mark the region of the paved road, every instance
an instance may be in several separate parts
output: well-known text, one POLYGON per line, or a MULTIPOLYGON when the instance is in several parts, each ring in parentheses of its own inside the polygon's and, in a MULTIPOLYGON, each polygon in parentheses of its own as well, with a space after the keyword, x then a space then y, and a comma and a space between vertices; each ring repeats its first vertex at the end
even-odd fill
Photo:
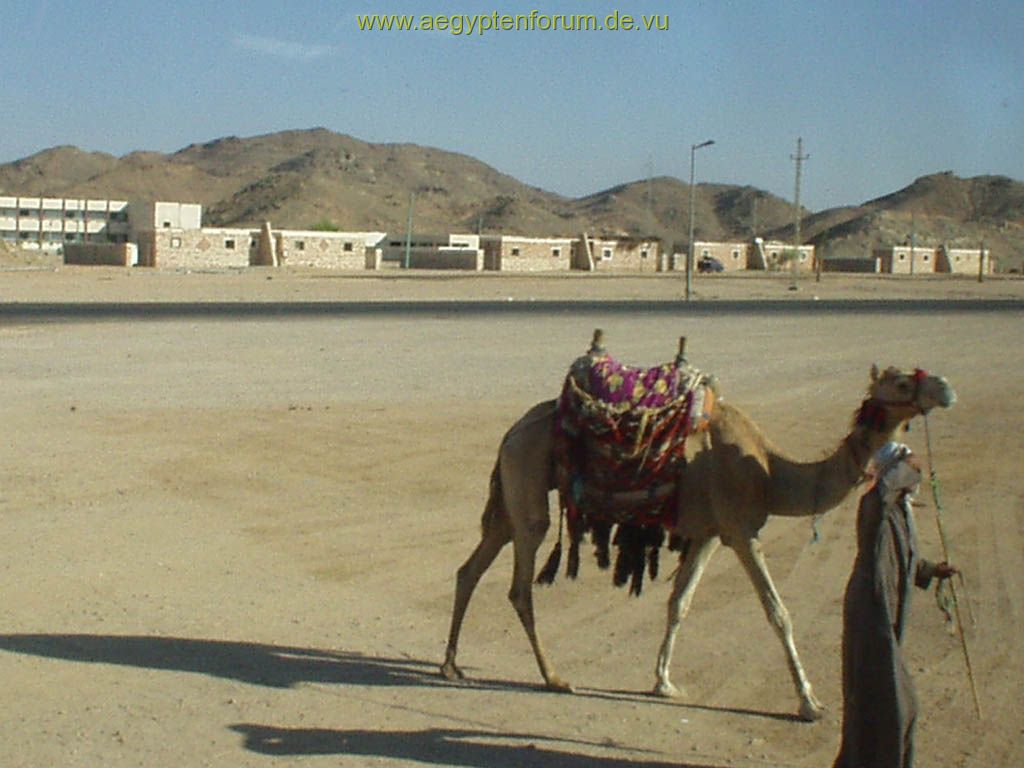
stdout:
POLYGON ((370 302, 99 302, 77 303, 18 303, 0 304, 0 322, 64 322, 110 320, 154 320, 216 318, 276 317, 291 318, 369 315, 394 316, 426 315, 502 315, 584 313, 619 315, 635 313, 693 316, 728 314, 824 314, 878 312, 923 313, 939 311, 948 312, 989 313, 1024 312, 1024 300, 1014 299, 983 300, 979 299, 953 300, 930 299, 888 300, 737 300, 684 302, 679 301, 412 301, 370 302))

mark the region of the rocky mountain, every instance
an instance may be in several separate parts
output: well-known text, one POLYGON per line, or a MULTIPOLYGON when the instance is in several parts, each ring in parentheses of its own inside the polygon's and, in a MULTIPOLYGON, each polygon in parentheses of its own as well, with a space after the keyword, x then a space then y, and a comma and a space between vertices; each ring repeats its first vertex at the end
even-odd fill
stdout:
MULTIPOLYGON (((416 229, 421 232, 480 231, 544 236, 589 233, 653 234, 679 247, 686 242, 689 217, 689 185, 670 176, 638 180, 578 198, 569 198, 525 184, 471 157, 462 154, 409 144, 373 144, 321 128, 281 132, 248 138, 228 137, 189 146, 173 153, 136 152, 120 157, 61 146, 0 166, 0 194, 179 200, 202 203, 206 225, 257 226, 268 219, 275 226, 296 229, 331 225, 344 229, 405 231, 411 202, 416 229)), ((923 177, 897 192, 857 205, 801 214, 802 239, 815 243, 826 256, 866 256, 874 246, 915 240, 923 245, 953 244, 976 247, 981 240, 994 250, 1001 265, 1019 266, 1024 252, 1024 184, 1002 176, 986 176, 964 179, 947 172, 923 177)), ((703 239, 792 238, 796 211, 788 201, 753 187, 698 183, 695 194, 696 235, 703 239)))

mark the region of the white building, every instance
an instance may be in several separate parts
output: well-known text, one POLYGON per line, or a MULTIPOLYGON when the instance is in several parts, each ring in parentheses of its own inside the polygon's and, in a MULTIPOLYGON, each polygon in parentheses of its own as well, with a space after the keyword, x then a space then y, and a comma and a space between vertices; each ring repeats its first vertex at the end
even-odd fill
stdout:
POLYGON ((0 196, 0 240, 29 249, 57 250, 65 243, 124 243, 130 240, 129 207, 128 201, 69 198, 10 196, 0 196))

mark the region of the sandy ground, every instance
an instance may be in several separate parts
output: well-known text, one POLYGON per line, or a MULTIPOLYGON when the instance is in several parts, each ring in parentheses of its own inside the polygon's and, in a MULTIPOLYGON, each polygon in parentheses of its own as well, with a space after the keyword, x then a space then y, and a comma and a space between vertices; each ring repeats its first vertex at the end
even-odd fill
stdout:
MULTIPOLYGON (((718 375, 728 398, 744 407, 787 453, 813 460, 837 445, 863 392, 871 363, 920 366, 949 377, 961 399, 952 410, 932 414, 930 428, 953 559, 964 569, 976 624, 967 634, 985 718, 975 719, 958 639, 948 634, 930 593, 917 592, 907 646, 922 703, 918 740, 920 766, 1024 766, 1024 723, 1019 704, 1024 668, 1024 481, 1021 476, 1024 357, 1020 351, 1022 281, 830 279, 792 291, 773 278, 697 280, 698 299, 811 297, 881 297, 1017 299, 1000 311, 862 312, 844 314, 735 311, 721 313, 560 311, 307 317, 177 318, 160 321, 32 322, 0 318, 0 564, 4 585, 0 672, 4 685, 0 762, 3 766, 469 766, 483 768, 829 766, 839 741, 841 596, 853 560, 856 494, 822 520, 817 544, 808 520, 773 520, 763 532, 770 568, 795 622, 797 644, 816 692, 830 709, 820 723, 800 723, 782 651, 733 555, 721 550, 709 567, 677 646, 672 678, 687 691, 677 702, 649 697, 668 588, 664 577, 631 599, 586 557, 578 582, 560 581, 536 594, 539 630, 560 673, 580 688, 574 697, 544 692, 525 637, 505 597, 512 567, 509 547, 483 579, 468 613, 459 657, 470 678, 456 685, 439 677, 456 570, 475 544, 488 476, 501 434, 528 406, 557 392, 568 363, 586 348, 593 327, 604 327, 611 351, 629 363, 651 364, 673 357, 678 335, 688 335, 691 361, 718 375)), ((572 279, 414 277, 344 278, 299 273, 193 274, 63 269, 0 272, 0 303, 68 301, 293 301, 483 298, 679 298, 681 283, 664 278, 572 279)), ((924 554, 940 555, 934 509, 918 510, 924 554)), ((919 421, 906 440, 923 454, 926 434, 919 421)))

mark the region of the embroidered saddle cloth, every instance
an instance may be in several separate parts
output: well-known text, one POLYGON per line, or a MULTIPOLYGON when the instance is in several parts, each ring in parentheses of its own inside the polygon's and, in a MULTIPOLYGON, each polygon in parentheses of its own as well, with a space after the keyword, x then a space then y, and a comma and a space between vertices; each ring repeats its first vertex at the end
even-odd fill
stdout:
POLYGON ((664 530, 674 528, 677 507, 677 481, 685 460, 685 438, 705 427, 716 396, 709 378, 680 359, 647 369, 625 365, 601 351, 578 358, 571 366, 558 401, 554 440, 555 478, 572 545, 568 570, 573 577, 578 566, 578 544, 584 533, 590 530, 596 546, 599 565, 608 566, 607 547, 613 525, 618 526, 615 543, 631 542, 634 553, 616 564, 616 584, 624 583, 633 574, 632 591, 639 593, 645 561, 656 571, 656 552, 664 537, 664 530))

